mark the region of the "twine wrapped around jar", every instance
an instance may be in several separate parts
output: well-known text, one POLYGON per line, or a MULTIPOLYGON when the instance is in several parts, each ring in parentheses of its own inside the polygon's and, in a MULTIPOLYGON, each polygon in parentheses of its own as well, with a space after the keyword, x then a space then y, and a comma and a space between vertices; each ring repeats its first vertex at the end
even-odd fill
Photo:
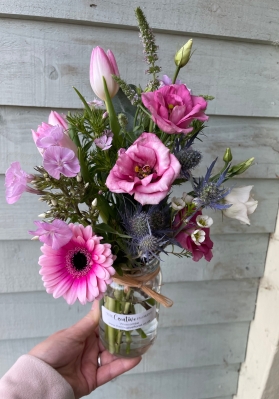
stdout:
POLYGON ((170 307, 173 305, 173 301, 165 296, 152 290, 152 289, 148 287, 148 282, 157 276, 161 268, 157 268, 156 270, 150 273, 140 276, 131 276, 124 273, 121 277, 118 273, 114 274, 112 278, 114 282, 118 284, 125 285, 132 288, 139 288, 156 301, 163 305, 165 307, 170 307))

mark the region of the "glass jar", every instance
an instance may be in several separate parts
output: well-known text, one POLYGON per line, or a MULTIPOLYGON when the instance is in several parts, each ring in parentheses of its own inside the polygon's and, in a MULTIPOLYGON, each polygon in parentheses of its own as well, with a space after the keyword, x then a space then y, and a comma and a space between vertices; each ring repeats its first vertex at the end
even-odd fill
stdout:
MULTIPOLYGON (((140 356, 146 352, 156 339, 159 314, 159 303, 157 302, 141 288, 137 288, 112 282, 108 287, 103 299, 100 301, 101 311, 100 329, 99 330, 101 342, 108 351, 117 356, 130 358, 140 356)), ((141 277, 151 275, 151 280, 144 282, 144 286, 150 288, 159 294, 162 283, 162 277, 159 260, 156 260, 145 265, 143 268, 122 270, 124 274, 135 279, 141 280, 141 277)))

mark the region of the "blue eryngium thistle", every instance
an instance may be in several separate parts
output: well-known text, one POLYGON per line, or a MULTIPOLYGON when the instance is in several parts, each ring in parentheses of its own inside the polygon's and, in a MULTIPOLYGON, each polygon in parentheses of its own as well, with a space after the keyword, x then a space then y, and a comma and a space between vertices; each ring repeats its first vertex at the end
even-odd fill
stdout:
POLYGON ((216 162, 217 157, 212 163, 208 169, 205 177, 200 178, 197 180, 192 178, 192 184, 194 189, 195 195, 194 201, 198 207, 209 207, 216 210, 217 209, 221 210, 229 208, 232 204, 224 204, 223 198, 232 190, 229 188, 220 188, 220 186, 223 182, 230 167, 230 165, 223 171, 216 182, 210 181, 211 173, 216 162))
POLYGON ((190 175, 189 172, 197 166, 198 166, 201 160, 202 156, 200 152, 191 148, 186 148, 182 149, 177 153, 175 155, 181 165, 181 169, 180 173, 181 177, 188 179, 189 179, 190 175))
POLYGON ((186 145, 183 145, 181 139, 176 139, 175 145, 174 154, 180 163, 181 165, 181 169, 180 174, 181 178, 189 179, 190 177, 190 171, 196 167, 197 166, 198 166, 202 158, 202 156, 200 152, 196 150, 191 147, 194 141, 197 136, 198 132, 188 141, 187 141, 186 145))
POLYGON ((140 204, 136 206, 131 206, 127 201, 125 204, 125 211, 120 212, 124 229, 131 238, 128 244, 128 249, 133 257, 139 257, 148 263, 154 258, 159 259, 158 254, 164 250, 163 248, 167 245, 173 243, 171 224, 171 211, 166 199, 157 205, 147 206, 143 208, 140 204))

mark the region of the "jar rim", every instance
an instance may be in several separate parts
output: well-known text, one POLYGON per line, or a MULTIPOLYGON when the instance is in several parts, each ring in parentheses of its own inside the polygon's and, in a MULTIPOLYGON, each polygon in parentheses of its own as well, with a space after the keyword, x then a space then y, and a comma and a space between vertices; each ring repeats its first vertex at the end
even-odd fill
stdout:
POLYGON ((145 264, 144 265, 143 267, 129 268, 122 268, 122 270, 125 274, 130 275, 137 276, 141 276, 150 273, 154 272, 159 266, 160 268, 160 261, 157 259, 155 259, 150 262, 145 264))

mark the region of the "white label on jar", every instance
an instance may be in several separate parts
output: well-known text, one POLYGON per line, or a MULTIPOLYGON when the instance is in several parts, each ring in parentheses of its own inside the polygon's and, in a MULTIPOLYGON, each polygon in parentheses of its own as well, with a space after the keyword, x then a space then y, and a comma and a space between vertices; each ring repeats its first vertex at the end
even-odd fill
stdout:
POLYGON ((115 313, 109 310, 102 306, 102 318, 105 324, 116 329, 127 331, 135 330, 144 326, 156 318, 156 306, 153 306, 149 309, 143 312, 136 314, 121 314, 115 313))

